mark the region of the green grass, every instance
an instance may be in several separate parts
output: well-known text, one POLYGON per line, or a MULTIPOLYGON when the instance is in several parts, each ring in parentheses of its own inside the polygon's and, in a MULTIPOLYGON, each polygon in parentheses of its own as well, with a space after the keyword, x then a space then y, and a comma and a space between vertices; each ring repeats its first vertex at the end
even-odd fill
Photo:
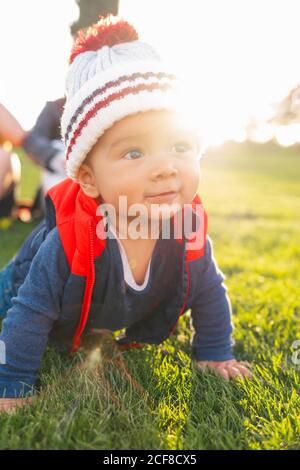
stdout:
MULTIPOLYGON (((7 263, 16 252, 25 238, 33 229, 37 222, 23 223, 17 221, 13 223, 7 219, 0 219, 0 268, 7 263)), ((29 160, 21 149, 18 149, 18 153, 21 161, 22 175, 21 183, 18 187, 17 194, 17 199, 33 200, 40 181, 40 173, 38 168, 29 160)))
MULTIPOLYGON (((300 337, 300 297, 299 288, 300 266, 300 226, 299 222, 300 200, 300 148, 283 149, 273 145, 235 144, 229 143, 203 158, 200 193, 209 216, 209 232, 213 240, 216 259, 225 274, 233 311, 236 357, 254 363, 254 381, 228 383, 210 373, 200 374, 191 363, 189 342, 192 332, 188 313, 182 317, 176 334, 158 347, 148 345, 145 349, 127 351, 122 354, 133 377, 146 391, 149 397, 137 392, 116 367, 108 367, 103 376, 94 367, 81 367, 86 356, 81 352, 72 358, 59 356, 54 350, 47 348, 40 376, 42 391, 40 397, 32 407, 22 409, 13 415, 0 417, 0 449, 300 449, 300 424, 299 367, 292 363, 292 343, 300 337)), ((32 226, 17 223, 0 233, 1 245, 0 264, 4 264, 15 251, 32 226)))

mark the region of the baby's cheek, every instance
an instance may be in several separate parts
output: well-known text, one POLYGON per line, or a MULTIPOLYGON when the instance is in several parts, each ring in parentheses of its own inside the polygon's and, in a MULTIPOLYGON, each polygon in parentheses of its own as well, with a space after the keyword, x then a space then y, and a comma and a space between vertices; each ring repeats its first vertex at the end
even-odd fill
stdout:
POLYGON ((185 182, 184 182, 186 197, 187 201, 184 202, 190 202, 194 197, 198 190, 200 181, 200 173, 199 169, 195 166, 190 169, 192 170, 188 172, 185 178, 185 182))

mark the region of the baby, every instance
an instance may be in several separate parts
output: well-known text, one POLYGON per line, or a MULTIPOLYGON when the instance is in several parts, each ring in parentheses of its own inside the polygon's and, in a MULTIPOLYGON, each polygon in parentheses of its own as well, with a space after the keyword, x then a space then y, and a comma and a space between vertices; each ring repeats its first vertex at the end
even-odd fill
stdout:
POLYGON ((33 399, 38 372, 46 345, 51 344, 64 351, 76 352, 82 339, 100 330, 126 330, 115 340, 120 348, 141 347, 145 344, 160 344, 174 332, 180 316, 190 309, 194 332, 191 345, 192 358, 199 369, 211 368, 226 379, 237 377, 251 377, 247 364, 236 360, 233 355, 231 308, 222 272, 218 269, 213 253, 212 242, 207 233, 207 217, 198 194, 200 144, 197 134, 184 120, 183 103, 177 90, 177 77, 158 56, 151 46, 140 41, 134 27, 116 17, 109 16, 101 19, 85 32, 81 32, 72 50, 67 81, 66 102, 62 119, 62 131, 66 152, 67 178, 49 190, 46 197, 46 217, 25 242, 18 253, 0 274, 0 316, 4 317, 0 341, 5 351, 5 360, 0 361, 0 408, 6 411, 33 399))

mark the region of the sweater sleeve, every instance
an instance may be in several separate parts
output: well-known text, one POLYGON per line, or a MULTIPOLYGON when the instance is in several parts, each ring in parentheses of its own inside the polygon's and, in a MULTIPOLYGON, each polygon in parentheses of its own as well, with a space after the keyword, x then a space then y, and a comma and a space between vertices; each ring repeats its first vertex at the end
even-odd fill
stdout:
POLYGON ((19 397, 30 395, 35 391, 34 387, 50 331, 54 322, 58 317, 60 313, 61 302, 64 286, 68 276, 69 270, 66 258, 64 254, 56 227, 49 234, 40 247, 33 260, 29 271, 24 282, 19 289, 16 297, 12 298, 12 307, 8 310, 7 315, 2 324, 2 330, 0 336, 0 341, 5 352, 5 360, 0 366, 0 398, 19 397))
POLYGON ((60 109, 57 102, 47 102, 45 106, 38 117, 33 129, 28 133, 23 143, 23 146, 25 150, 34 161, 52 173, 51 162, 55 155, 62 151, 62 142, 60 146, 57 145, 60 135, 59 130, 60 116, 60 109))
POLYGON ((193 263, 198 263, 194 268, 194 293, 191 305, 191 313, 192 321, 195 331, 191 342, 192 352, 192 359, 199 360, 224 361, 234 358, 232 351, 232 347, 235 343, 231 335, 233 331, 231 303, 227 291, 228 290, 224 282, 225 276, 218 267, 213 254, 213 246, 210 238, 207 234, 204 257, 193 263))

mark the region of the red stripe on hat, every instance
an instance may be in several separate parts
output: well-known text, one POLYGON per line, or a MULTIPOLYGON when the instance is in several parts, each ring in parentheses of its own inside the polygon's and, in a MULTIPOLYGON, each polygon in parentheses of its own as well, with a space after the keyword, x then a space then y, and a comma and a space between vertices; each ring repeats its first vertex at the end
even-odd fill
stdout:
POLYGON ((75 144, 77 139, 81 134, 83 129, 87 124, 89 120, 95 116, 98 111, 104 108, 108 107, 109 104, 114 101, 125 97, 130 94, 136 94, 142 91, 149 91, 151 92, 158 89, 159 90, 165 91, 168 89, 172 88, 170 84, 165 84, 154 83, 150 84, 140 84, 134 87, 128 87, 119 92, 114 93, 107 97, 106 99, 99 102, 92 108, 88 111, 85 117, 79 124, 77 128, 74 132, 74 134, 68 146, 66 157, 67 161, 69 158, 69 156, 75 144))
POLYGON ((159 80, 166 78, 171 81, 176 79, 176 76, 173 74, 168 74, 164 72, 147 72, 143 73, 139 72, 136 72, 129 75, 124 75, 115 80, 107 82, 104 86, 97 89, 92 92, 92 94, 85 98, 81 104, 76 110, 71 119, 64 137, 65 142, 67 142, 70 132, 71 134, 73 124, 75 123, 79 114, 83 114, 84 109, 86 105, 90 104, 97 96, 104 93, 111 88, 122 85, 123 82, 128 81, 132 82, 140 78, 147 80, 152 78, 156 78, 159 80))

